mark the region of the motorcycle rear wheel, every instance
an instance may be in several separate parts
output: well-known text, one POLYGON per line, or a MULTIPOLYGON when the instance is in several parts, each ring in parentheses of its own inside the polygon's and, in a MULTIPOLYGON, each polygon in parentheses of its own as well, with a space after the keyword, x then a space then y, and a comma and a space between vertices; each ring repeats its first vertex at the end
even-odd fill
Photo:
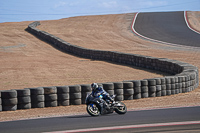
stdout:
POLYGON ((89 115, 90 114, 92 116, 99 116, 100 114, 100 109, 98 108, 96 104, 88 104, 86 108, 86 109, 89 115))
POLYGON ((125 104, 121 102, 117 102, 119 103, 123 106, 117 107, 115 107, 115 112, 119 114, 125 114, 127 112, 127 108, 125 104))

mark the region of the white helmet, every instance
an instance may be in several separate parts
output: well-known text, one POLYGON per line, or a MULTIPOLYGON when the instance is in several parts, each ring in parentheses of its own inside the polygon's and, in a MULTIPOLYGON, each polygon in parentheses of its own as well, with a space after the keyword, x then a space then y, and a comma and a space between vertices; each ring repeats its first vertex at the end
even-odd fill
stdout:
POLYGON ((92 83, 91 86, 92 89, 95 90, 98 88, 98 84, 96 83, 92 83))

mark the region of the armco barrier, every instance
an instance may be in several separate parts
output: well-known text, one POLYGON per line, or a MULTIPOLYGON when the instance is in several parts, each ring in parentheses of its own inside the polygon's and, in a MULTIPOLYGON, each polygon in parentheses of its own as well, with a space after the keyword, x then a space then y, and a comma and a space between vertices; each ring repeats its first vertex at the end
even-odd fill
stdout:
MULTIPOLYGON (((63 40, 44 31, 37 29, 36 26, 40 25, 40 22, 32 22, 26 30, 40 39, 49 43, 54 47, 64 52, 85 58, 107 61, 115 63, 119 63, 123 65, 130 65, 163 72, 173 75, 159 78, 146 79, 142 80, 131 80, 127 81, 103 83, 99 84, 105 88, 108 92, 117 94, 116 99, 120 101, 124 100, 128 100, 151 97, 157 97, 176 94, 189 92, 193 90, 199 86, 199 75, 198 68, 190 64, 178 61, 165 58, 158 58, 147 56, 110 51, 97 50, 85 48, 68 43, 63 40)), ((36 108, 51 107, 60 106, 77 105, 84 104, 86 95, 91 92, 90 84, 86 85, 81 85, 61 86, 49 87, 27 88, 31 92, 27 91, 11 90, 1 91, 0 96, 0 111, 4 110, 6 111, 19 109, 23 109, 36 108)))

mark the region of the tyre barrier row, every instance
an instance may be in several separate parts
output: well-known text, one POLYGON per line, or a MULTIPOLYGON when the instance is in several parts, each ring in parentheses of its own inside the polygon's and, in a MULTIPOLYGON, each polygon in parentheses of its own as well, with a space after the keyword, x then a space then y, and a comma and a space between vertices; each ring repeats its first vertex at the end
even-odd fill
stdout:
MULTIPOLYGON (((0 111, 13 111, 23 109, 39 108, 50 107, 64 106, 85 104, 86 96, 92 92, 90 84, 86 84, 82 85, 58 86, 45 87, 31 88, 20 89, 16 90, 7 90, 1 91, 0 96, 1 96, 0 101, 1 105, 0 111)), ((115 100, 118 101, 138 99, 143 98, 154 97, 167 96, 176 94, 189 92, 195 89, 195 85, 196 83, 194 78, 183 76, 173 77, 175 76, 166 76, 168 77, 155 78, 151 79, 135 80, 124 81, 118 82, 98 83, 99 86, 101 86, 111 95, 116 94, 115 100)))
MULTIPOLYGON (((189 92, 193 90, 199 86, 199 75, 198 68, 190 64, 174 60, 163 58, 158 58, 147 56, 117 52, 113 51, 108 51, 89 49, 74 45, 70 44, 59 38, 44 31, 42 31, 36 28, 41 22, 32 22, 26 30, 37 37, 49 43, 56 48, 64 52, 85 58, 96 60, 101 60, 110 62, 119 63, 123 65, 127 65, 139 67, 167 73, 173 75, 159 78, 146 79, 140 80, 131 80, 127 81, 103 83, 99 83, 100 86, 104 87, 105 90, 111 94, 116 94, 116 100, 120 101, 144 98, 153 97, 167 96, 176 94, 189 92)), ((90 85, 73 85, 71 86, 45 87, 32 88, 28 88, 20 90, 9 90, 1 91, 0 96, 0 111, 11 111, 19 109, 40 108, 61 106, 76 105, 85 104, 85 98, 91 91, 90 85)))

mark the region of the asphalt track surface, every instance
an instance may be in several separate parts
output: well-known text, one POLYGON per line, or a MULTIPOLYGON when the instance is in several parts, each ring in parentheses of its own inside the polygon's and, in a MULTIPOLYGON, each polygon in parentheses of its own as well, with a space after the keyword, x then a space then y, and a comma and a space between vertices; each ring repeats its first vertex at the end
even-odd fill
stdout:
POLYGON ((175 125, 171 126, 156 126, 153 128, 149 127, 137 128, 132 128, 120 130, 121 129, 102 131, 100 132, 127 132, 131 131, 131 132, 135 131, 146 132, 148 129, 148 132, 157 130, 162 131, 175 131, 173 130, 180 131, 200 131, 200 106, 196 107, 190 107, 162 109, 151 110, 135 111, 129 111, 124 115, 119 115, 115 113, 107 115, 103 115, 98 117, 92 117, 87 114, 82 115, 68 116, 49 118, 37 119, 25 120, 5 122, 0 122, 0 132, 5 133, 30 133, 45 132, 62 131, 78 129, 94 128, 101 127, 123 126, 126 125, 135 125, 148 124, 176 122, 195 121, 199 121, 198 124, 175 125))
POLYGON ((185 45, 186 46, 200 47, 200 34, 197 33, 193 31, 187 26, 184 14, 183 10, 178 12, 165 12, 145 13, 139 13, 137 16, 133 27, 136 32, 145 37, 156 40, 173 44, 185 45))

